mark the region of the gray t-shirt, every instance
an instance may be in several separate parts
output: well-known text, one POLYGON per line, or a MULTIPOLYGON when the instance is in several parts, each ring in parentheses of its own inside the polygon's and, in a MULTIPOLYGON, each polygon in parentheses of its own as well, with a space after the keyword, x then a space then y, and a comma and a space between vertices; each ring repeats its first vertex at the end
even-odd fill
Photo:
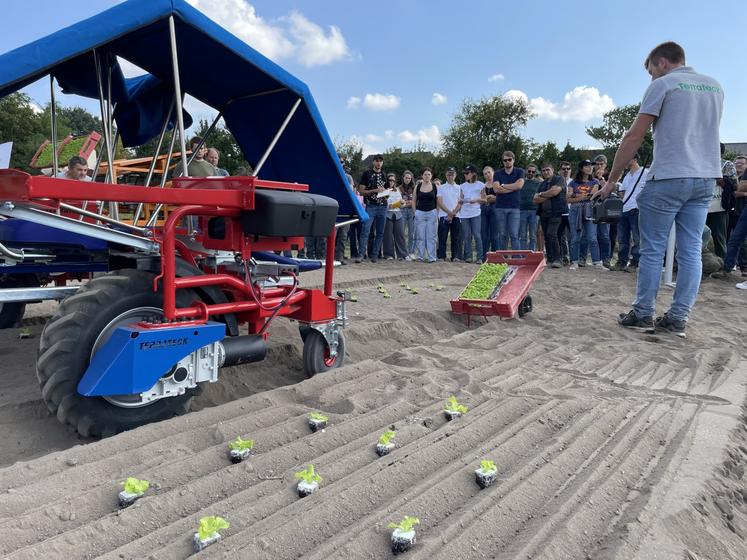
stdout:
POLYGON ((721 85, 714 79, 696 72, 690 67, 680 67, 651 82, 642 100, 639 113, 657 117, 653 126, 654 152, 648 180, 679 178, 721 178, 719 135, 719 127, 722 114, 724 93, 721 85))

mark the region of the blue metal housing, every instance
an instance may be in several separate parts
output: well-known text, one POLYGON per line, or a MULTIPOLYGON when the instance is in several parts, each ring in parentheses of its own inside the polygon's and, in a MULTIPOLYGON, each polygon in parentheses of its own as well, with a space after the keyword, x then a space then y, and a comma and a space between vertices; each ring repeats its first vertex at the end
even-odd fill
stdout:
POLYGON ((198 349, 223 339, 225 335, 225 324, 209 321, 207 324, 198 326, 175 326, 166 328, 146 329, 130 326, 118 327, 109 339, 96 353, 78 385, 78 392, 85 396, 104 396, 138 394, 149 389, 180 360, 198 349))

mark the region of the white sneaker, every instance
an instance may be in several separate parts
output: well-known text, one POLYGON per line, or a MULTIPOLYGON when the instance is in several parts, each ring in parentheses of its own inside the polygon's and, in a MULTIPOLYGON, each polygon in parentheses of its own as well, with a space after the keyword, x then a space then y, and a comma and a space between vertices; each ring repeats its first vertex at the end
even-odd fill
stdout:
POLYGON ((609 269, 605 267, 601 261, 597 262, 592 263, 592 265, 595 269, 603 271, 609 271, 609 269))
POLYGON ((577 263, 574 262, 570 264, 569 269, 570 270, 577 270, 578 268, 578 267, 577 263))
POLYGON ((412 261, 412 257, 409 255, 407 255, 404 259, 404 260, 410 262, 408 261, 412 261))
POLYGON ((739 283, 737 283, 736 286, 737 289, 747 290, 747 281, 739 283))

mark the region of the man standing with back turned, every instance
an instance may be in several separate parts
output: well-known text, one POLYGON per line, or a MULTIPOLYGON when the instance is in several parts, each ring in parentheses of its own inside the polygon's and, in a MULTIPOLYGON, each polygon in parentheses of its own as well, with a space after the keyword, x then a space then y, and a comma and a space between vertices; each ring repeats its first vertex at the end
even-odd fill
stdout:
POLYGON ((641 144, 646 132, 653 124, 654 154, 646 185, 638 197, 640 237, 640 259, 636 299, 630 312, 621 315, 618 321, 621 326, 635 329, 664 331, 684 336, 689 313, 696 300, 701 278, 701 238, 716 178, 721 177, 719 134, 724 95, 721 85, 711 77, 696 73, 692 67, 685 66, 685 53, 681 46, 671 41, 656 46, 643 63, 652 80, 643 97, 637 118, 622 140, 606 186, 593 196, 607 197, 641 144), (668 237, 673 222, 676 228, 678 273, 672 305, 668 311, 654 321, 655 304, 668 237))

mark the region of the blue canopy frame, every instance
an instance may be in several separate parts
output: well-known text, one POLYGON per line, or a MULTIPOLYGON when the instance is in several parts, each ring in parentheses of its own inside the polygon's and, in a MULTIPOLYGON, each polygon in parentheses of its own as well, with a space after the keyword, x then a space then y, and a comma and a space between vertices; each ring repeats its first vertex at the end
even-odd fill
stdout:
POLYGON ((16 91, 49 74, 56 78, 66 92, 90 96, 96 79, 93 50, 111 66, 113 100, 119 101, 115 118, 122 137, 130 144, 141 143, 158 134, 170 106, 163 96, 172 94, 173 73, 168 20, 174 18, 181 90, 220 112, 251 166, 257 164, 296 102, 300 99, 300 104, 260 171, 261 179, 309 184, 311 192, 332 197, 339 202, 339 214, 367 219, 367 214, 351 189, 312 95, 305 84, 202 14, 183 0, 129 0, 99 14, 0 56, 0 98, 16 91), (151 75, 136 82, 122 78, 114 56, 121 57, 144 69, 151 75))

